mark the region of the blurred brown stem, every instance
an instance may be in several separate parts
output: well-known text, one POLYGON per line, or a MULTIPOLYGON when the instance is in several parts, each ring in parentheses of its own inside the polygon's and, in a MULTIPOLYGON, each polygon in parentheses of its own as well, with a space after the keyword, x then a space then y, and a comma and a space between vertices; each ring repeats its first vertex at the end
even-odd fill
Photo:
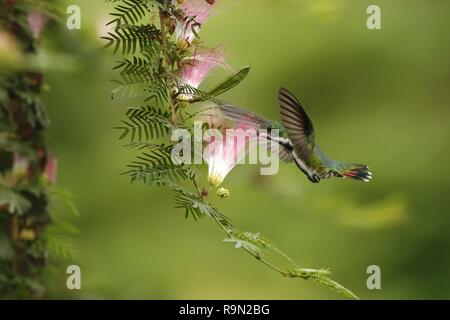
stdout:
MULTIPOLYGON (((19 237, 19 221, 17 213, 13 213, 11 217, 11 239, 15 248, 16 244, 16 243, 19 237)), ((16 249, 12 260, 12 267, 13 271, 17 273, 18 272, 17 257, 17 251, 16 249)))
POLYGON ((205 196, 199 187, 195 177, 194 177, 191 179, 193 183, 200 198, 203 199, 205 196))

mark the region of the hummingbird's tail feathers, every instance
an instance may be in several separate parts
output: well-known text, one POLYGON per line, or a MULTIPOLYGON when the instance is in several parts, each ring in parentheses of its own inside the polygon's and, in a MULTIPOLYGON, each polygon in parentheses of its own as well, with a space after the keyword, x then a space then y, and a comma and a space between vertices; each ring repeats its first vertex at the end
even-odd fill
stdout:
POLYGON ((369 168, 365 165, 349 163, 346 163, 342 164, 342 176, 345 178, 350 178, 356 180, 367 182, 369 182, 372 178, 372 174, 369 170, 369 168))

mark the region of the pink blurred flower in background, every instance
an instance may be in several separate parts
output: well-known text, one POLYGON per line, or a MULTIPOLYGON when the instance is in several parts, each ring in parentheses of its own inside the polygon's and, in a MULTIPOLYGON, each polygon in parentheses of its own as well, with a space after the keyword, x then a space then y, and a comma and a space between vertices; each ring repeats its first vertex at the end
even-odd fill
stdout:
POLYGON ((32 11, 28 13, 27 19, 28 23, 32 32, 34 39, 38 39, 44 27, 47 22, 47 18, 41 13, 36 11, 32 11))
POLYGON ((47 161, 46 165, 44 169, 43 175, 47 182, 48 181, 50 183, 54 183, 56 179, 57 172, 58 166, 58 159, 55 157, 50 157, 47 161))
POLYGON ((177 25, 176 30, 177 38, 185 40, 191 43, 195 38, 195 34, 193 30, 197 33, 202 25, 206 20, 209 16, 210 12, 218 2, 218 0, 186 0, 182 1, 178 0, 172 0, 176 4, 180 4, 181 8, 185 14, 190 18, 186 21, 182 21, 177 25))

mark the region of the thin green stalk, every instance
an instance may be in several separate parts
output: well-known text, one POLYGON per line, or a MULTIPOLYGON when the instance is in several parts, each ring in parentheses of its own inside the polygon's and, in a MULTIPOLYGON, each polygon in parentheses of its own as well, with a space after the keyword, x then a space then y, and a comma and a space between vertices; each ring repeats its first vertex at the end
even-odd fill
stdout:
MULTIPOLYGON (((268 267, 274 270, 279 273, 284 277, 293 276, 273 265, 259 255, 251 251, 246 248, 243 248, 246 252, 268 267)), ((218 220, 216 216, 212 216, 213 219, 219 226, 224 232, 227 236, 231 238, 233 236, 229 229, 228 229, 218 220)), ((201 192, 195 177, 191 179, 201 199, 203 200, 203 196, 201 192)))
MULTIPOLYGON (((285 271, 274 265, 265 259, 259 254, 245 247, 241 247, 244 251, 266 266, 284 277, 295 278, 301 278, 305 280, 312 280, 321 285, 331 289, 347 297, 358 300, 359 299, 355 294, 338 283, 324 276, 329 273, 325 270, 317 270, 305 269, 297 266, 297 264, 287 255, 277 249, 275 251, 277 252, 287 259, 295 267, 294 271, 285 270, 285 271)), ((220 228, 226 234, 228 238, 233 238, 233 233, 237 230, 231 226, 227 227, 214 215, 210 215, 220 228)), ((202 202, 206 203, 195 178, 193 176, 192 181, 202 202)))

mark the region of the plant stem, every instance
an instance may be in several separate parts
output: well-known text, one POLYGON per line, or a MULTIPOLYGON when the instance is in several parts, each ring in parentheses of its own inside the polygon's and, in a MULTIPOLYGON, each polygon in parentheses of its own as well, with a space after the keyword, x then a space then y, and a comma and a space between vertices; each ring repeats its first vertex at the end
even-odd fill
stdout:
POLYGON ((17 253, 16 243, 18 239, 19 235, 19 222, 17 213, 13 213, 11 217, 11 239, 13 243, 14 249, 14 255, 12 258, 12 267, 13 271, 17 273, 18 271, 17 259, 18 251, 17 253))
MULTIPOLYGON (((289 274, 289 273, 282 270, 272 264, 263 258, 259 255, 251 251, 246 248, 243 248, 246 252, 268 267, 274 270, 279 273, 283 276, 288 277, 288 276, 293 277, 293 275, 289 274)), ((213 219, 224 232, 228 237, 232 237, 232 233, 231 230, 226 227, 221 223, 217 217, 213 215, 212 217, 213 219)), ((191 179, 200 198, 203 202, 203 196, 201 192, 195 177, 191 177, 193 178, 191 179)))
MULTIPOLYGON (((165 19, 164 15, 161 11, 159 15, 160 17, 161 40, 164 56, 163 62, 165 66, 166 70, 171 68, 170 60, 167 54, 168 49, 167 42, 167 33, 165 23, 165 19)), ((172 123, 176 128, 178 123, 178 119, 176 110, 175 106, 173 102, 173 80, 170 75, 169 76, 166 71, 166 79, 168 103, 170 106, 172 123)))
POLYGON ((203 199, 204 196, 203 195, 197 183, 195 176, 193 177, 191 178, 193 179, 191 179, 193 183, 200 198, 203 199))
MULTIPOLYGON (((268 267, 279 273, 283 276, 288 277, 292 277, 294 276, 280 269, 263 258, 259 255, 253 252, 246 248, 242 248, 243 250, 261 262, 268 267)), ((212 216, 214 220, 224 232, 228 237, 232 237, 232 232, 231 234, 230 229, 228 229, 214 216, 212 216)))

